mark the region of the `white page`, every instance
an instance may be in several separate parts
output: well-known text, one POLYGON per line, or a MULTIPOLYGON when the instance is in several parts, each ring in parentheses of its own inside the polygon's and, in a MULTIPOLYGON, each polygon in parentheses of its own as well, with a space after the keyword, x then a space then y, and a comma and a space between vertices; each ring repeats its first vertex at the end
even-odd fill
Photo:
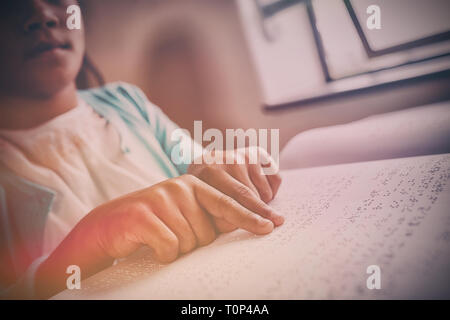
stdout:
POLYGON ((124 261, 82 282, 82 289, 66 291, 56 296, 57 299, 247 299, 386 298, 422 298, 449 297, 450 269, 450 199, 449 195, 450 167, 450 154, 388 160, 287 171, 283 172, 284 181, 273 206, 286 217, 285 224, 266 236, 255 236, 241 230, 220 237, 210 245, 196 250, 165 266, 155 263, 148 249, 143 250, 124 261), (381 289, 369 290, 365 284, 369 275, 365 272, 369 265, 378 265, 381 270, 381 289))

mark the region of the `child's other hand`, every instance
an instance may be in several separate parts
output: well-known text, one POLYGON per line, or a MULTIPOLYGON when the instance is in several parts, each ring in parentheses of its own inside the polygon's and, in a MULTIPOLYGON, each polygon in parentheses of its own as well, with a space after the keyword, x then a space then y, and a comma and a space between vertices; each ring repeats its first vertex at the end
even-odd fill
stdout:
MULTIPOLYGON (((221 159, 221 163, 208 164, 203 155, 202 164, 192 164, 189 168, 187 172, 195 176, 234 199, 250 210, 255 207, 262 207, 267 208, 267 211, 271 210, 271 219, 275 226, 281 225, 285 221, 283 217, 277 214, 265 204, 272 200, 275 196, 281 183, 281 178, 279 174, 268 175, 264 175, 262 171, 262 166, 260 162, 251 164, 249 158, 249 151, 257 152, 257 159, 262 156, 265 163, 274 163, 273 159, 267 153, 264 149, 258 148, 250 148, 226 151, 215 151, 210 156, 215 159, 221 159), (241 161, 238 161, 239 156, 241 161)), ((228 232, 237 228, 220 217, 215 216, 214 219, 215 224, 219 231, 224 232, 228 232)))

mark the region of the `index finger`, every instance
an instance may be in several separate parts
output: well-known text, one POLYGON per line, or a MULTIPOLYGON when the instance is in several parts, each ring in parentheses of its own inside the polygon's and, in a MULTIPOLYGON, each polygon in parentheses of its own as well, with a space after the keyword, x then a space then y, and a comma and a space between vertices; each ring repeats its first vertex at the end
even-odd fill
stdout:
POLYGON ((205 177, 204 181, 209 185, 215 188, 219 191, 227 195, 252 212, 272 221, 276 226, 280 225, 284 222, 284 218, 273 210, 273 209, 252 192, 250 188, 226 172, 221 170, 216 170, 213 175, 205 177))
POLYGON ((258 235, 270 233, 274 229, 274 225, 271 220, 266 219, 244 207, 232 198, 200 180, 198 180, 194 187, 197 199, 202 207, 215 217, 220 218, 238 227, 258 235))

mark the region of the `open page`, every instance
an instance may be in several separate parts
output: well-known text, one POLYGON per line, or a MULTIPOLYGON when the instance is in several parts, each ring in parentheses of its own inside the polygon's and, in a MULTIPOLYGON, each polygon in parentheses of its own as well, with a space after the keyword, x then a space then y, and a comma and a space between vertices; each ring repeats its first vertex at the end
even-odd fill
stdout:
POLYGON ((155 264, 150 249, 145 249, 112 267, 82 282, 82 289, 62 292, 55 298, 62 299, 92 298, 109 299, 244 299, 389 298, 432 298, 449 297, 448 286, 450 282, 450 154, 446 154, 294 170, 283 172, 283 185, 272 205, 286 217, 286 223, 267 236, 255 236, 241 230, 222 235, 212 244, 185 255, 169 265, 155 264))

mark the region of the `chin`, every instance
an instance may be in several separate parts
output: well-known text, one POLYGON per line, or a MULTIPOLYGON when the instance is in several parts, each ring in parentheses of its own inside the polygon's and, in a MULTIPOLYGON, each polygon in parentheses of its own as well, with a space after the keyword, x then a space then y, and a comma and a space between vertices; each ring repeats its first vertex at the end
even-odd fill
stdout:
POLYGON ((53 68, 50 70, 45 70, 31 74, 27 77, 26 84, 23 88, 23 94, 27 96, 46 99, 53 96, 72 85, 75 86, 75 80, 78 73, 78 67, 75 65, 70 67, 53 68))
POLYGON ((74 79, 70 79, 66 77, 56 77, 50 79, 40 80, 38 84, 32 87, 24 88, 27 92, 25 93, 27 97, 32 97, 41 99, 45 99, 50 98, 61 92, 67 88, 72 84, 74 84, 74 79))

